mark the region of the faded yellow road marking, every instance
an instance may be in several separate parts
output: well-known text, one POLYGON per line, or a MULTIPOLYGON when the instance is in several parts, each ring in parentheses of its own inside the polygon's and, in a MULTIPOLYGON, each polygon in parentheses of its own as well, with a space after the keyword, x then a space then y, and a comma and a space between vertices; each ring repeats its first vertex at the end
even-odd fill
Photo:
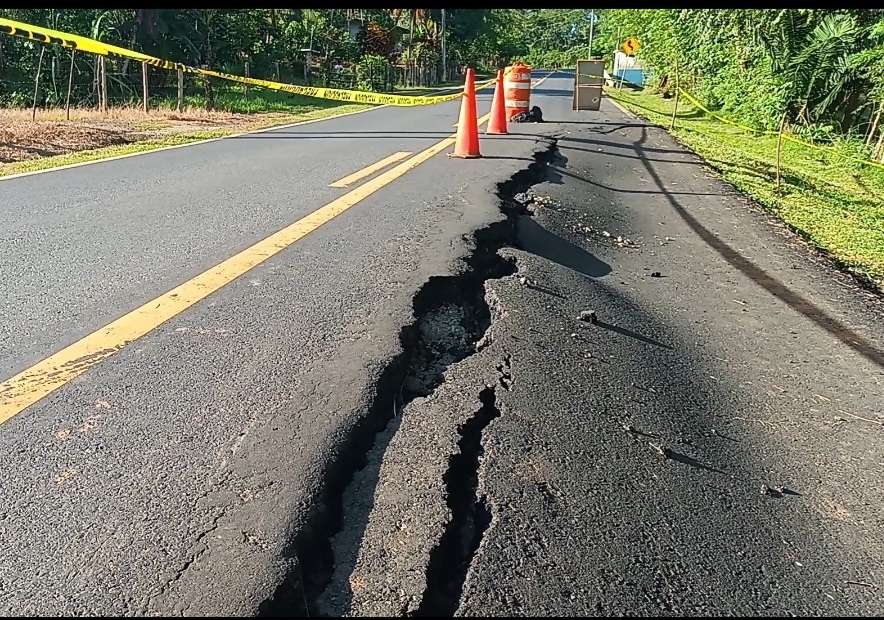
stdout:
POLYGON ((344 188, 386 167, 391 164, 401 160, 413 153, 410 152, 397 152, 389 156, 356 172, 330 184, 329 187, 344 188))
MULTIPOLYGON (((87 370, 265 261, 453 144, 456 140, 454 135, 448 137, 266 238, 68 346, 0 384, 0 425, 31 405, 80 375, 87 370)), ((489 115, 479 118, 479 124, 485 123, 489 115)))

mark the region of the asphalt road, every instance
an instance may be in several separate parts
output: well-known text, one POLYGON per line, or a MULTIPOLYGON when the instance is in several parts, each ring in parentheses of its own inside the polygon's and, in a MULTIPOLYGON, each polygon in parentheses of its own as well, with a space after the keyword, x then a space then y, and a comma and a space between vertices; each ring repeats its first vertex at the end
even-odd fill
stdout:
POLYGON ((511 389, 498 390, 500 415, 483 437, 487 460, 480 483, 496 518, 471 569, 460 609, 461 614, 748 615, 881 616, 884 602, 884 304, 820 258, 784 226, 715 177, 663 131, 607 105, 586 125, 571 125, 558 135, 560 159, 535 191, 552 197, 560 206, 540 209, 536 218, 519 222, 526 249, 535 247, 538 232, 560 238, 558 253, 518 254, 521 271, 560 296, 534 292, 502 280, 498 296, 512 312, 499 324, 495 339, 510 356, 511 389), (575 320, 587 308, 596 311, 596 325, 575 320))
MULTIPOLYGON (((412 320, 412 296, 431 275, 448 273, 466 250, 471 231, 501 217, 493 193, 495 182, 511 176, 534 149, 531 135, 482 139, 486 159, 466 161, 435 156, 233 282, 121 350, 0 426, 0 450, 6 456, 0 477, 0 526, 4 543, 0 574, 0 612, 12 614, 253 614, 297 568, 290 547, 324 487, 327 472, 367 413, 379 373, 400 351, 399 330, 412 320)), ((459 107, 456 103, 409 109, 388 107, 345 117, 1 182, 0 228, 2 232, 0 376, 9 377, 348 192, 329 184, 398 151, 418 152, 453 134, 459 107)), ((490 92, 479 95, 479 115, 490 107, 490 92)))
MULTIPOLYGON (((570 76, 556 73, 531 93, 548 123, 510 126, 510 136, 482 137, 483 160, 429 159, 1 425, 0 524, 4 549, 0 572, 0 611, 5 614, 64 614, 593 615, 881 615, 884 544, 882 305, 713 175, 664 133, 604 102, 601 112, 571 112, 570 76), (511 197, 531 187, 551 199, 520 215, 511 197), (596 323, 576 318, 592 309, 596 323)), ((458 105, 378 111, 0 183, 4 257, 0 270, 3 299, 0 375, 11 376, 348 192, 328 184, 398 151, 419 152, 451 134, 458 105)))
POLYGON ((531 190, 550 199, 517 218, 517 239, 500 253, 516 261, 516 273, 484 282, 493 319, 480 351, 448 369, 444 385, 406 406, 351 489, 347 504, 349 529, 336 538, 339 570, 317 611, 346 615, 584 616, 607 615, 773 615, 880 616, 884 609, 882 558, 884 554, 884 490, 882 325, 884 304, 808 249, 807 244, 711 174, 663 131, 620 111, 606 99, 599 113, 572 113, 567 98, 547 102, 544 117, 561 121, 542 130, 556 139, 554 157, 531 190), (596 323, 578 319, 594 310, 596 323))

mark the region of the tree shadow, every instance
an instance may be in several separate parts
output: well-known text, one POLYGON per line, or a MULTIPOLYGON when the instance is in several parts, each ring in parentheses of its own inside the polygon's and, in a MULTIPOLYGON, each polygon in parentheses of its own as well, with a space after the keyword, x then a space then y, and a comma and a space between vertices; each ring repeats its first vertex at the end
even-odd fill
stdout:
MULTIPOLYGON (((694 108, 689 112, 681 112, 676 114, 676 119, 688 120, 698 118, 704 115, 699 109, 694 108)), ((630 101, 627 104, 631 107, 639 108, 658 115, 672 117, 671 113, 653 109, 643 105, 630 101)), ((613 101, 615 100, 611 97, 607 97, 613 101)))
POLYGON ((667 189, 657 171, 645 155, 643 143, 647 138, 647 131, 643 128, 641 138, 633 143, 635 149, 644 167, 672 208, 691 229, 712 249, 728 263, 771 294, 797 312, 879 367, 884 367, 884 353, 859 334, 831 316, 808 299, 790 289, 784 284, 742 255, 704 226, 677 200, 676 194, 667 189))
MULTIPOLYGON (((618 157, 630 159, 638 159, 635 155, 627 153, 623 153, 605 152, 598 149, 593 149, 570 146, 568 148, 572 150, 577 150, 585 152, 598 154, 601 153, 606 157, 618 157)), ((699 166, 703 166, 706 162, 695 160, 663 159, 657 158, 648 158, 648 161, 663 163, 672 163, 699 166)))
MULTIPOLYGON (((574 142, 593 145, 603 147, 632 150, 635 150, 633 146, 626 144, 604 140, 583 138, 579 138, 571 136, 561 136, 558 140, 568 142, 574 142)), ((645 148, 643 152, 674 154, 685 154, 685 150, 675 149, 670 149, 650 148, 645 148)), ((642 125, 643 133, 645 128, 655 126, 642 125)))
MULTIPOLYGON (((584 182, 590 185, 612 192, 638 194, 648 194, 657 195, 665 192, 654 190, 644 190, 624 189, 612 187, 589 179, 580 175, 575 174, 563 169, 557 169, 557 172, 584 182)), ((725 194, 717 193, 685 192, 670 192, 670 194, 675 195, 708 196, 722 196, 725 194)), ((667 160, 649 160, 652 161, 664 161, 667 163, 682 163, 680 162, 670 162, 667 160)))
MULTIPOLYGON (((267 139, 274 140, 289 139, 294 140, 305 139, 370 139, 374 140, 383 139, 390 139, 413 140, 448 138, 457 130, 453 128, 448 132, 436 132, 432 131, 420 132, 391 131, 385 132, 309 132, 287 131, 273 131, 232 136, 226 139, 243 140, 256 140, 267 139)), ((511 133, 498 136, 493 136, 481 133, 482 138, 526 140, 537 138, 531 134, 517 134, 511 133), (526 136, 512 138, 509 136, 526 136)), ((513 159, 524 159, 522 158, 509 158, 513 159)))
MULTIPOLYGON (((816 182, 814 178, 804 176, 798 173, 781 170, 781 177, 785 188, 791 187, 801 191, 817 194, 834 204, 841 203, 849 203, 857 210, 878 208, 880 204, 873 191, 869 191, 870 198, 862 198, 846 193, 833 183, 828 184, 816 182), (834 192, 829 187, 835 188, 834 192)), ((758 160, 758 166, 752 166, 723 161, 716 159, 710 159, 706 161, 717 171, 737 170, 741 174, 763 181, 772 182, 775 178, 775 170, 774 165, 758 160)), ((807 234, 803 231, 790 227, 803 237, 808 238, 807 234)))
POLYGON ((534 94, 548 96, 563 97, 567 96, 572 98, 573 94, 573 90, 551 89, 540 88, 538 89, 532 89, 530 93, 534 94))
POLYGON ((610 133, 622 128, 637 127, 654 127, 654 125, 646 123, 634 123, 612 122, 589 120, 582 121, 554 120, 550 119, 544 121, 553 124, 560 124, 565 125, 570 124, 586 126, 591 131, 595 133, 610 133), (611 125, 616 126, 611 129, 603 131, 594 129, 591 125, 611 125))
POLYGON ((314 133, 286 132, 268 132, 231 136, 226 139, 241 140, 302 140, 319 139, 323 140, 338 139, 351 140, 366 139, 379 140, 383 139, 410 140, 432 140, 450 136, 453 131, 451 132, 414 132, 410 134, 395 132, 386 132, 382 134, 338 134, 338 132, 314 133))
POLYGON ((587 128, 592 132, 601 135, 609 134, 622 129, 650 127, 652 125, 645 123, 591 123, 595 125, 601 124, 614 126, 604 130, 591 127, 587 128))

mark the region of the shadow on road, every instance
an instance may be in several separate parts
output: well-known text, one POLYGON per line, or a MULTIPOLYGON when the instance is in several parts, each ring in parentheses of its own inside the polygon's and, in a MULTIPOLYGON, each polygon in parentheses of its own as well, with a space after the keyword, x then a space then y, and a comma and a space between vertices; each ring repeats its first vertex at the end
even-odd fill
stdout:
POLYGON ((649 151, 659 152, 659 149, 644 149, 643 144, 647 137, 647 130, 643 128, 641 138, 633 143, 636 152, 646 170, 674 210, 691 229, 711 248, 732 266, 794 310, 801 314, 876 365, 884 368, 884 353, 867 340, 804 297, 790 289, 783 283, 746 258, 701 224, 676 198, 677 194, 667 189, 645 153, 649 151))
POLYGON ((555 124, 576 124, 584 126, 593 133, 602 135, 612 133, 619 130, 638 127, 652 127, 654 125, 633 123, 615 123, 591 120, 581 121, 562 121, 551 119, 545 119, 547 122, 555 124), (612 125, 607 129, 601 129, 598 125, 612 125))
MULTIPOLYGON (((675 114, 677 119, 691 119, 700 117, 705 115, 700 110, 696 108, 689 112, 683 112, 675 114)), ((630 101, 628 105, 643 109, 658 115, 662 115, 661 112, 636 103, 634 101, 630 101)), ((606 97, 608 98, 613 100, 611 97, 606 97)))
POLYGON ((570 90, 556 89, 548 89, 540 88, 538 89, 532 89, 531 92, 532 95, 559 96, 565 96, 572 97, 574 92, 570 90))
POLYGON ((721 474, 726 473, 719 469, 706 465, 699 461, 693 458, 672 450, 671 449, 667 449, 666 453, 669 458, 676 461, 692 467, 721 474))
MULTIPOLYGON (((310 132, 288 131, 273 131, 232 136, 226 139, 242 140, 265 139, 367 139, 436 139, 450 137, 456 133, 456 128, 452 128, 449 132, 416 132, 384 131, 374 132, 368 131, 346 132, 310 132)), ((506 134, 493 139, 510 139, 511 134, 506 134)), ((512 139, 518 140, 529 139, 517 137, 512 139)), ((481 134, 484 139, 486 134, 481 134)), ((536 139, 535 135, 530 139, 536 139)))
POLYGON ((520 216, 517 223, 517 239, 519 248, 573 270, 586 276, 595 278, 604 276, 611 273, 611 267, 585 250, 548 231, 529 216, 520 216))
MULTIPOLYGON (((623 193, 644 194, 660 194, 665 192, 653 190, 647 190, 627 189, 617 188, 593 181, 580 175, 575 174, 563 169, 557 169, 558 172, 565 175, 585 182, 590 185, 613 192, 623 193)), ((673 195, 710 196, 723 196, 727 194, 715 193, 681 192, 669 192, 673 195)), ((654 161, 666 163, 683 163, 678 161, 650 159, 649 161, 654 161)), ((584 149, 574 149, 578 151, 584 149)), ((606 152, 606 156, 611 154, 606 152)), ((687 164, 693 162, 683 162, 687 164)))
POLYGON ((601 327, 609 330, 649 344, 671 350, 673 347, 628 329, 599 320, 597 320, 596 324, 601 327))
MULTIPOLYGON (((685 155, 685 150, 673 149, 648 148, 642 149, 640 153, 638 149, 634 149, 622 143, 604 140, 581 138, 570 136, 565 136, 558 138, 562 141, 569 142, 574 142, 593 145, 603 147, 618 149, 634 150, 640 160, 646 157, 645 152, 685 155)), ((648 125, 640 125, 644 134, 646 126, 648 125)))

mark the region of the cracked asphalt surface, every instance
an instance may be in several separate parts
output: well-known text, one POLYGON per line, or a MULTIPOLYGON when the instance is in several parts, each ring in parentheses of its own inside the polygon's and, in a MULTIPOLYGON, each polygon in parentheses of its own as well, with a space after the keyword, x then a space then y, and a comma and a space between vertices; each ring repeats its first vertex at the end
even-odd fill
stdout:
MULTIPOLYGON (((483 160, 459 161, 437 156, 1 426, 6 465, 0 475, 0 526, 5 548, 0 570, 0 609, 5 614, 223 614, 396 615, 433 612, 425 602, 453 596, 458 615, 880 615, 884 610, 881 558, 884 554, 882 301, 838 272, 768 215, 718 180, 663 131, 623 113, 604 100, 601 112, 571 112, 571 77, 556 73, 531 94, 548 123, 510 126, 510 136, 482 137, 483 160), (498 246, 517 272, 504 277, 482 275, 490 323, 474 354, 447 367, 443 384, 399 408, 378 383, 403 350, 399 335, 414 319, 415 294, 436 276, 466 274, 468 258, 498 246), (292 542, 317 536, 316 511, 332 526, 330 580, 299 609, 293 577, 326 559, 298 558, 292 542), (544 199, 528 214, 501 212, 499 195, 529 187, 544 199), (466 440, 478 485, 450 468, 466 440), (373 434, 381 408, 389 419, 366 456, 352 447, 373 434), (451 509, 452 488, 476 497, 472 506, 451 509), (347 491, 328 498, 330 477, 347 483, 347 491), (463 547, 468 563, 445 562, 463 547), (596 312, 595 323, 577 319, 586 309, 596 312)), ((328 183, 395 151, 423 149, 451 133, 457 104, 414 110, 388 109, 272 132, 2 183, 4 246, 21 259, 0 264, 4 300, 0 372, 10 375, 339 195, 328 183)), ((480 95, 480 115, 491 101, 480 95)))
POLYGON ((485 283, 494 316, 484 349, 448 370, 445 382, 430 397, 413 401, 393 423, 358 480, 350 505, 352 530, 338 542, 347 561, 321 603, 329 614, 394 615, 416 613, 428 593, 426 573, 452 519, 445 483, 464 425, 477 414, 480 391, 494 385, 499 414, 483 432, 476 499, 491 508, 492 518, 459 589, 458 615, 881 615, 884 537, 882 421, 882 302, 834 269, 779 223, 715 177, 664 132, 618 110, 605 100, 600 113, 573 113, 566 98, 544 106, 544 118, 568 121, 543 130, 557 138, 557 156, 532 190, 544 198, 531 217, 518 215, 516 247, 500 250, 519 265, 517 274, 485 283), (578 320, 588 309, 596 313, 596 323, 578 320), (354 546, 352 528, 362 533, 354 546))
MULTIPOLYGON (((291 547, 319 503, 327 475, 366 416, 379 374, 400 351, 399 330, 412 320, 411 297, 432 274, 446 274, 465 252, 471 231, 501 217, 491 190, 523 165, 535 142, 533 136, 483 137, 484 160, 466 161, 436 156, 235 281, 127 347, 0 427, 0 450, 7 456, 0 477, 0 527, 4 544, 0 575, 0 611, 6 614, 255 614, 299 567, 291 547)), ((0 339, 0 370, 6 378, 346 192, 327 184, 397 151, 419 151, 452 134, 459 110, 456 102, 427 108, 384 108, 336 119, 2 182, 1 221, 6 259, 0 265, 3 317, 0 339)), ((480 115, 490 106, 490 91, 478 95, 480 115)))

